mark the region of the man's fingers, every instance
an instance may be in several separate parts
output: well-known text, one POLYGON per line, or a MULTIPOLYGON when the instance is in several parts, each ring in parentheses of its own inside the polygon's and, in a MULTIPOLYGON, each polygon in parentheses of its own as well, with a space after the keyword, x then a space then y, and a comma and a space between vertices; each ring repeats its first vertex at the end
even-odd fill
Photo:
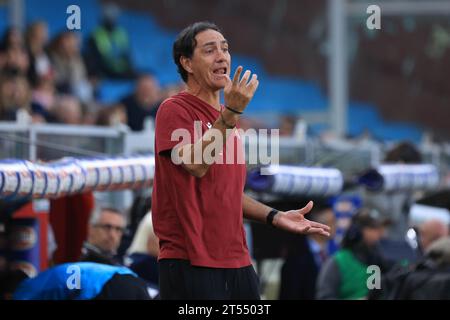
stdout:
POLYGON ((257 79, 251 87, 249 87, 251 94, 252 98, 257 89, 259 85, 259 81, 257 79))
POLYGON ((257 75, 255 74, 253 74, 250 80, 247 85, 247 87, 251 87, 255 85, 255 84, 258 80, 257 79, 257 75))
POLYGON ((251 90, 252 96, 254 93, 257 89, 259 85, 259 81, 257 80, 253 81, 252 79, 250 86, 249 84, 249 89, 251 90))
POLYGON ((322 228, 318 228, 312 227, 306 232, 309 234, 318 234, 323 235, 329 237, 330 235, 330 233, 326 231, 325 232, 322 228))
POLYGON ((236 69, 233 79, 233 84, 237 85, 239 81, 240 76, 243 69, 243 68, 244 67, 240 66, 236 69))
POLYGON ((331 229, 330 227, 324 224, 319 223, 314 221, 312 221, 310 222, 312 227, 316 228, 320 228, 326 231, 330 231, 331 229))
POLYGON ((239 83, 241 86, 242 84, 246 86, 251 73, 249 70, 246 70, 242 78, 239 83))
POLYGON ((253 90, 256 91, 259 85, 259 80, 256 80, 256 83, 253 90))
POLYGON ((227 88, 231 87, 232 83, 232 82, 228 74, 225 74, 224 76, 226 80, 226 83, 225 88, 227 88))
POLYGON ((309 201, 307 205, 304 207, 298 210, 299 213, 303 215, 308 214, 306 213, 310 212, 313 207, 314 204, 313 201, 309 201))
POLYGON ((310 233, 308 232, 311 228, 311 227, 307 225, 308 226, 300 226, 300 228, 298 229, 300 233, 310 233))

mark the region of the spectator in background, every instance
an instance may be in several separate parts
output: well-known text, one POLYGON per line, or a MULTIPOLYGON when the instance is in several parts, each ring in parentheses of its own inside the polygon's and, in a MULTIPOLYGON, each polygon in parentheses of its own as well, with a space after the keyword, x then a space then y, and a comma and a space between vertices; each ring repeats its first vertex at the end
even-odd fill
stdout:
MULTIPOLYGON (((368 206, 376 208, 382 213, 386 214, 392 221, 392 222, 387 231, 387 235, 391 240, 400 241, 404 241, 409 225, 409 208, 415 200, 415 194, 411 191, 390 191, 392 192, 374 193, 367 193, 363 196, 367 201, 368 206)), ((422 159, 420 153, 414 145, 408 142, 401 142, 387 152, 384 161, 385 163, 396 164, 418 164, 422 162, 422 159)))
POLYGON ((330 226, 330 238, 315 234, 303 236, 296 236, 290 244, 286 258, 281 271, 280 300, 293 299, 297 300, 299 299, 310 300, 315 299, 316 293, 316 280, 323 263, 337 250, 337 245, 333 239, 336 223, 334 213, 332 208, 324 202, 314 201, 314 207, 310 215, 311 220, 330 226))
POLYGON ((374 292, 372 299, 389 299, 412 300, 419 300, 430 299, 434 300, 443 299, 450 299, 450 237, 443 237, 431 243, 427 248, 423 259, 414 265, 405 267, 399 266, 383 276, 379 292, 374 292))
POLYGON ((127 124, 127 115, 124 107, 121 103, 117 103, 104 108, 99 110, 96 116, 96 125, 101 126, 114 126, 118 124, 127 124))
POLYGON ((128 79, 135 78, 136 74, 132 66, 129 52, 130 52, 129 42, 127 32, 121 27, 117 25, 117 19, 120 12, 118 7, 112 4, 109 4, 104 7, 103 11, 102 24, 95 29, 88 39, 88 45, 86 53, 86 59, 90 75, 101 78, 128 79))
POLYGON ((450 246, 448 242, 449 230, 448 226, 444 221, 433 218, 414 225, 417 232, 418 247, 417 249, 419 258, 411 263, 408 261, 401 261, 397 263, 386 273, 382 274, 381 285, 381 290, 375 290, 370 293, 370 299, 375 300, 410 299, 429 299, 450 298, 447 293, 450 291, 450 263, 447 267, 439 265, 435 260, 449 254, 450 246), (430 254, 430 252, 435 251, 434 247, 436 243, 440 243, 444 245, 439 245, 441 253, 437 254, 430 254), (440 283, 442 279, 445 283, 440 283), (425 289, 423 293, 421 289, 425 289))
POLYGON ((34 87, 32 91, 32 100, 31 107, 33 113, 39 115, 44 118, 46 122, 59 122, 54 113, 54 110, 57 99, 53 78, 52 76, 42 76, 37 82, 34 87))
POLYGON ((127 250, 130 248, 131 244, 139 226, 142 220, 147 214, 151 209, 152 204, 151 197, 151 189, 143 189, 139 191, 134 193, 134 199, 131 207, 128 214, 128 224, 127 228, 129 232, 126 233, 122 239, 119 251, 120 255, 125 255, 127 250))
POLYGON ((77 34, 73 32, 67 31, 58 35, 51 44, 50 56, 55 70, 55 84, 58 92, 73 95, 79 99, 84 103, 90 103, 93 99, 93 89, 88 79, 86 67, 80 52, 80 40, 77 34))
POLYGON ((413 164, 422 163, 422 157, 420 153, 414 145, 408 142, 401 142, 391 149, 386 155, 384 162, 389 163, 396 163, 413 164))
POLYGON ((83 123, 83 114, 82 107, 79 101, 75 98, 68 95, 64 95, 57 98, 55 102, 55 105, 53 109, 53 113, 57 121, 61 123, 75 125, 79 125, 83 123))
POLYGON ((285 116, 281 116, 280 120, 279 129, 279 135, 281 136, 292 137, 295 131, 296 124, 297 120, 294 116, 284 115, 285 116))
POLYGON ((422 254, 426 252, 432 243, 436 241, 449 235, 449 227, 443 222, 439 220, 435 219, 431 219, 422 223, 418 227, 419 237, 419 248, 422 254))
POLYGON ((125 265, 135 272, 141 278, 145 280, 154 286, 158 286, 158 268, 157 259, 159 252, 159 241, 153 230, 153 226, 151 212, 148 212, 140 222, 131 244, 127 251, 127 256, 125 259, 125 265))
POLYGON ((283 300, 290 299, 296 300, 301 299, 310 300, 315 299, 316 293, 316 279, 323 264, 337 249, 337 245, 333 239, 335 231, 335 216, 331 206, 324 202, 315 201, 315 205, 310 215, 311 220, 330 226, 330 238, 315 234, 303 236, 296 236, 294 241, 290 244, 287 256, 281 270, 281 279, 279 299, 283 300))
POLYGON ((380 214, 376 210, 364 208, 352 218, 352 223, 347 231, 342 242, 342 248, 337 251, 335 255, 326 261, 319 273, 317 284, 317 299, 363 299, 367 298, 369 293, 367 285, 367 279, 369 275, 366 268, 370 265, 376 265, 380 267, 383 272, 386 268, 386 264, 382 257, 377 245, 384 234, 387 221, 381 218, 380 214))
POLYGON ((41 78, 48 78, 53 76, 53 70, 50 59, 45 50, 48 40, 48 32, 47 23, 44 21, 38 21, 29 25, 29 26, 26 32, 26 42, 30 64, 28 72, 28 79, 33 87, 37 85, 41 78))
POLYGON ((144 128, 144 122, 147 117, 155 118, 158 107, 161 102, 161 90, 157 79, 147 73, 138 78, 135 91, 121 100, 121 103, 124 107, 127 117, 127 125, 134 131, 142 131, 144 128))
POLYGON ((450 238, 446 237, 438 240, 429 245, 425 253, 425 259, 422 263, 418 264, 414 271, 407 276, 401 290, 396 298, 397 299, 419 300, 430 299, 450 299, 450 238))
POLYGON ((27 81, 25 77, 5 72, 0 75, 0 120, 5 121, 16 121, 18 118, 19 112, 29 117, 32 122, 44 122, 43 118, 38 115, 32 116, 30 111, 31 97, 31 92, 27 81))
POLYGON ((8 271, 0 273, 0 300, 6 299, 23 300, 149 300, 151 299, 145 282, 137 277, 132 271, 124 267, 112 266, 95 263, 68 263, 59 265, 52 267, 32 278, 28 278, 24 272, 20 270, 8 271), (75 278, 78 271, 79 279, 75 278))
POLYGON ((24 45, 21 30, 16 27, 10 27, 5 30, 0 43, 0 50, 4 51, 13 48, 23 48, 24 45))
POLYGON ((117 249, 118 249, 125 230, 125 219, 121 212, 112 208, 100 208, 95 208, 90 220, 88 232, 88 240, 83 244, 81 261, 87 261, 113 265, 121 265, 121 261, 116 257, 117 249))
POLYGON ((13 27, 6 30, 0 43, 0 69, 4 72, 10 72, 15 74, 26 75, 28 71, 29 65, 29 61, 27 53, 25 49, 23 38, 22 34, 18 28, 13 27))

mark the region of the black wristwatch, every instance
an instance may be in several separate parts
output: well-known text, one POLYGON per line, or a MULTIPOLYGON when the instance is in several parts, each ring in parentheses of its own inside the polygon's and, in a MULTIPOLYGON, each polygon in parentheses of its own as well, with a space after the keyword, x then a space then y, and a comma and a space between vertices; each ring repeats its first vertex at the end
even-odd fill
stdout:
POLYGON ((273 220, 275 216, 279 211, 276 209, 272 209, 267 216, 266 219, 267 224, 268 224, 274 227, 273 224, 273 220))

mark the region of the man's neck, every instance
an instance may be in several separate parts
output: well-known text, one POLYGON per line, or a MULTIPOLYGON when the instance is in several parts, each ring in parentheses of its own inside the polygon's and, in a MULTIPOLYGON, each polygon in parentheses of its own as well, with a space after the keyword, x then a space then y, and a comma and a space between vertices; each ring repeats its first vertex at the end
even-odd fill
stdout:
POLYGON ((194 81, 188 81, 187 86, 186 92, 195 96, 200 99, 209 104, 217 110, 219 111, 221 110, 220 105, 220 90, 214 91, 209 90, 202 87, 196 82, 194 81))

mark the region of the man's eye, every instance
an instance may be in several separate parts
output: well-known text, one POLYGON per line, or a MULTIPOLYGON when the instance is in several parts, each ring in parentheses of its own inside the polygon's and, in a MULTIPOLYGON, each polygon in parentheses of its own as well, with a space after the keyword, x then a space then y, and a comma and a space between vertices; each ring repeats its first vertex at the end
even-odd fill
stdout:
POLYGON ((208 49, 207 48, 206 53, 208 53, 208 54, 213 52, 213 49, 208 49))
POLYGON ((228 52, 230 50, 227 48, 223 48, 223 50, 222 48, 223 52, 228 52))

